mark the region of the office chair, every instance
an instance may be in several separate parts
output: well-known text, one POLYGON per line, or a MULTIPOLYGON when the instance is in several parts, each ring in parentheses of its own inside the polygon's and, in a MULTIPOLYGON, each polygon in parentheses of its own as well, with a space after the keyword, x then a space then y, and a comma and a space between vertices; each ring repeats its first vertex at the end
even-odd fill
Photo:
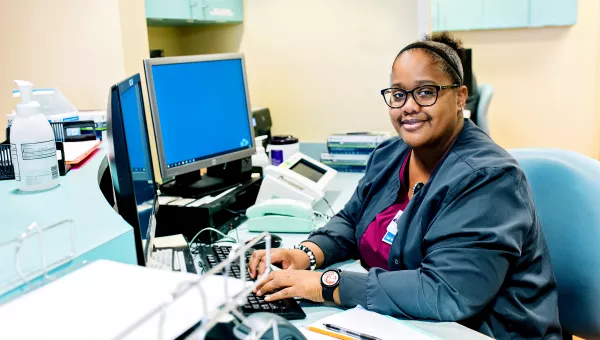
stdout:
POLYGON ((574 335, 588 339, 600 339, 600 162, 594 159, 571 151, 554 149, 515 149, 510 151, 520 164, 531 186, 537 210, 550 253, 553 268, 557 282, 560 319, 563 331, 569 336, 574 335))
POLYGON ((478 86, 479 98, 477 105, 477 124, 486 134, 490 135, 489 123, 488 116, 488 111, 489 107, 494 91, 493 86, 488 84, 483 84, 478 86))

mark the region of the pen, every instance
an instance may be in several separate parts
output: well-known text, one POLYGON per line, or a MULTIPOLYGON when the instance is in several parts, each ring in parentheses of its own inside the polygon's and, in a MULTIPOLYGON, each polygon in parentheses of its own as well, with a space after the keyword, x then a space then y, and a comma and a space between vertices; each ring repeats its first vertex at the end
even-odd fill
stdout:
POLYGON ((333 332, 310 326, 307 327, 307 329, 314 332, 328 336, 334 338, 344 340, 355 340, 355 338, 354 337, 350 337, 342 334, 333 332))
POLYGON ((338 326, 331 324, 324 324, 324 326, 328 329, 355 337, 359 339, 370 340, 380 340, 382 339, 372 336, 366 334, 353 331, 349 329, 338 326))

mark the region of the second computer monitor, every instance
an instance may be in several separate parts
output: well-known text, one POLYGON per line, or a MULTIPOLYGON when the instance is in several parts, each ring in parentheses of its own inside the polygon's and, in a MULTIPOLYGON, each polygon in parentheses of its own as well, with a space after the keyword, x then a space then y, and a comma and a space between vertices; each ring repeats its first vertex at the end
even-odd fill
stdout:
POLYGON ((144 61, 160 166, 161 176, 167 178, 188 173, 220 164, 248 157, 255 153, 254 137, 243 54, 220 54, 183 57, 158 58, 148 59, 144 61))

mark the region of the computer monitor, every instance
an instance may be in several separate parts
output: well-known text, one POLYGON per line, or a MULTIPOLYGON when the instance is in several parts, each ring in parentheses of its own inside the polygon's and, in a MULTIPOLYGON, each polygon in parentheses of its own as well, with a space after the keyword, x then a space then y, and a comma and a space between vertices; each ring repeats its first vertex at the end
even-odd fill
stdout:
MULTIPOLYGON (((254 135, 243 53, 158 58, 144 60, 151 109, 161 175, 165 179, 177 176, 176 181, 183 180, 183 175, 191 173, 199 174, 199 169, 214 167, 218 165, 247 158, 255 153, 254 135)), ((225 178, 205 180, 203 185, 200 180, 195 184, 199 188, 216 184, 225 178)))
POLYGON ((137 74, 112 86, 109 93, 107 116, 107 127, 108 153, 117 210, 120 215, 133 227, 138 263, 144 266, 152 252, 156 223, 156 216, 158 205, 156 186, 154 176, 145 116, 140 75, 137 74))

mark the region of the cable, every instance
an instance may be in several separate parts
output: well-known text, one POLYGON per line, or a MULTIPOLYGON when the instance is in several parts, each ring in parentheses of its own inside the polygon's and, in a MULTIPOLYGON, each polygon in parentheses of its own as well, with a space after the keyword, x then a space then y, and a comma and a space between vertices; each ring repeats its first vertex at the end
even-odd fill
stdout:
POLYGON ((220 235, 224 238, 229 239, 234 243, 237 243, 237 241, 233 238, 227 235, 216 229, 212 228, 205 228, 201 230, 192 238, 193 239, 189 242, 189 246, 191 247, 196 238, 203 232, 206 231, 211 231, 215 232, 220 235))
POLYGON ((313 211, 314 215, 317 217, 322 219, 326 221, 328 221, 332 218, 328 215, 324 214, 317 211, 313 211))
POLYGON ((225 208, 222 209, 224 210, 237 215, 245 216, 245 210, 243 210, 237 211, 225 208))
POLYGON ((336 215, 334 214, 336 214, 332 208, 332 207, 325 197, 323 197, 323 199, 329 208, 332 213, 332 217, 336 215))

